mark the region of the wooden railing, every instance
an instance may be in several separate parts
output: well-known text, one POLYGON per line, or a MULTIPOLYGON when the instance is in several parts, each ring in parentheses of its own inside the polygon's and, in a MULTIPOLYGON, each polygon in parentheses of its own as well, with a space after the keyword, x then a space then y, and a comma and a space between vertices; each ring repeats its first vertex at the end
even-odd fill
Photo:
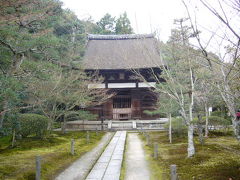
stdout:
POLYGON ((148 130, 164 130, 164 124, 168 122, 168 119, 164 118, 163 118, 159 120, 130 120, 126 121, 112 120, 104 120, 103 122, 99 121, 83 121, 81 120, 77 121, 73 121, 67 122, 66 127, 67 129, 72 130, 114 130, 129 129, 148 130))

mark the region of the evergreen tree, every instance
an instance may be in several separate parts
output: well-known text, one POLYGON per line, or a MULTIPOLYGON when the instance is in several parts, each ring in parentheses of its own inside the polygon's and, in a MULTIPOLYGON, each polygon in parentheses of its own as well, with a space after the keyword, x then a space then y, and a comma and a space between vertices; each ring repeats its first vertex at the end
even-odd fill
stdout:
POLYGON ((124 13, 120 15, 120 16, 116 21, 115 33, 118 34, 132 34, 133 32, 133 28, 132 30, 131 24, 126 12, 124 12, 124 13))
POLYGON ((96 23, 98 25, 99 29, 99 33, 102 34, 114 34, 115 32, 115 17, 113 17, 112 17, 109 13, 105 14, 103 18, 99 19, 101 20, 96 23))
MULTIPOLYGON (((81 21, 69 10, 63 10, 58 0, 19 0, 15 1, 7 0, 5 1, 0 1, 0 95, 0 131, 3 126, 8 114, 14 112, 36 112, 49 117, 55 120, 54 111, 59 111, 60 108, 55 106, 77 106, 80 101, 85 104, 90 99, 96 97, 86 87, 86 80, 88 79, 81 69, 81 58, 84 53, 86 38, 87 33, 92 33, 96 25, 89 21, 81 21), (63 93, 63 88, 65 92, 75 92, 67 94, 69 96, 61 96, 63 93), (79 82, 78 87, 74 89, 77 80, 79 82), (75 74, 74 77, 68 74, 75 74), (76 74, 76 70, 80 73, 76 74), (77 94, 79 96, 72 97, 77 94)), ((64 113, 69 113, 66 111, 72 111, 72 108, 64 108, 64 113)), ((96 93, 100 99, 105 93, 96 93)))
MULTIPOLYGON (((53 18, 59 13, 61 4, 57 1, 51 0, 42 1, 34 0, 21 0, 15 1, 8 0, 0 2, 0 49, 4 57, 0 62, 5 67, 1 69, 1 73, 0 75, 6 78, 13 79, 17 82, 22 76, 19 71, 22 64, 29 56, 34 50, 42 51, 48 47, 55 45, 56 41, 49 32, 50 30, 47 23, 50 18, 53 18)), ((2 128, 5 114, 10 109, 12 104, 8 96, 4 96, 0 102, 0 128, 2 128)), ((16 94, 18 93, 13 87, 12 91, 16 94)), ((15 87, 14 84, 10 86, 15 87)), ((3 86, 0 88, 4 88, 3 86)))

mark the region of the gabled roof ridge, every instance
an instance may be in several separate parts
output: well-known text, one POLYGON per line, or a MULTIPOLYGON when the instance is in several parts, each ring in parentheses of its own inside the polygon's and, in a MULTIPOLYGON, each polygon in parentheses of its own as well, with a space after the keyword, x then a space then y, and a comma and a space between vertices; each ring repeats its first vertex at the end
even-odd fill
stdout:
POLYGON ((88 34, 88 39, 91 40, 119 40, 134 39, 139 39, 150 38, 154 38, 154 34, 129 34, 113 35, 109 35, 93 34, 88 34))

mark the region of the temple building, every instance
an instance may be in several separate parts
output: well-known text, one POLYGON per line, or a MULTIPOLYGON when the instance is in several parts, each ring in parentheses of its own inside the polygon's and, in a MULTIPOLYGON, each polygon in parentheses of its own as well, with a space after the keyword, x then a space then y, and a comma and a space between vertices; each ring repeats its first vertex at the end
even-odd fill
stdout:
POLYGON ((151 111, 155 109, 158 98, 156 94, 153 90, 156 85, 156 78, 161 72, 162 60, 161 62, 157 41, 153 34, 145 34, 143 35, 135 34, 129 35, 88 35, 88 41, 83 63, 85 71, 90 74, 95 73, 103 77, 103 83, 93 83, 88 85, 88 88, 105 88, 109 89, 109 93, 113 93, 115 95, 102 105, 88 108, 92 113, 98 114, 99 119, 118 120, 151 119, 155 119, 160 118, 156 115, 149 115, 146 111, 151 111))

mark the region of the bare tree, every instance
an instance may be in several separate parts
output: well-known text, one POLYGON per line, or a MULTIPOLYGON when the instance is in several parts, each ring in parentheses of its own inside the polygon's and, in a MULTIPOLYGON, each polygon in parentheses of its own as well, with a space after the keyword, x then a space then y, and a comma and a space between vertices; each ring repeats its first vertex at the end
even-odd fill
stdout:
POLYGON ((197 51, 192 48, 189 43, 189 38, 192 36, 189 32, 189 27, 184 25, 184 22, 188 19, 180 19, 175 21, 179 28, 172 31, 172 36, 167 44, 169 48, 167 52, 169 56, 168 59, 164 59, 166 63, 166 66, 162 66, 163 71, 161 76, 164 80, 164 82, 159 83, 157 89, 160 93, 164 93, 170 98, 174 100, 178 105, 180 113, 186 124, 188 128, 188 157, 194 156, 195 152, 193 137, 194 128, 193 121, 193 109, 195 101, 196 91, 197 74, 197 70, 199 66, 196 62, 196 55, 197 51))
POLYGON ((188 13, 189 18, 191 22, 191 26, 197 40, 199 47, 202 51, 203 56, 209 63, 209 68, 212 72, 212 78, 214 81, 213 85, 218 91, 225 103, 231 115, 232 119, 232 123, 235 135, 238 140, 240 140, 240 123, 236 117, 236 113, 239 107, 239 99, 240 95, 239 86, 237 82, 240 76, 239 65, 239 59, 240 37, 240 33, 237 26, 235 26, 236 22, 239 23, 239 10, 240 6, 239 1, 235 0, 227 0, 229 1, 217 0, 214 5, 205 0, 198 0, 212 15, 212 16, 217 18, 218 22, 222 25, 221 28, 226 30, 222 30, 220 34, 216 32, 212 32, 211 37, 206 45, 204 44, 200 35, 199 25, 197 22, 196 18, 190 11, 189 5, 183 0, 182 1, 185 6, 188 13), (219 57, 213 56, 207 51, 207 47, 212 41, 213 37, 219 38, 219 43, 214 45, 219 49, 218 56, 219 57))
POLYGON ((89 89, 87 84, 99 82, 101 80, 86 75, 82 69, 75 70, 69 70, 66 72, 60 67, 54 70, 49 76, 48 80, 40 81, 35 81, 33 78, 28 85, 29 89, 28 89, 32 96, 32 102, 28 103, 33 103, 35 108, 40 108, 41 111, 51 120, 48 125, 48 129, 52 129, 52 125, 57 119, 62 118, 63 120, 63 130, 64 132, 67 120, 67 116, 72 113, 77 114, 78 113, 77 109, 85 108, 89 106, 98 105, 103 103, 113 95, 106 89, 89 89))

